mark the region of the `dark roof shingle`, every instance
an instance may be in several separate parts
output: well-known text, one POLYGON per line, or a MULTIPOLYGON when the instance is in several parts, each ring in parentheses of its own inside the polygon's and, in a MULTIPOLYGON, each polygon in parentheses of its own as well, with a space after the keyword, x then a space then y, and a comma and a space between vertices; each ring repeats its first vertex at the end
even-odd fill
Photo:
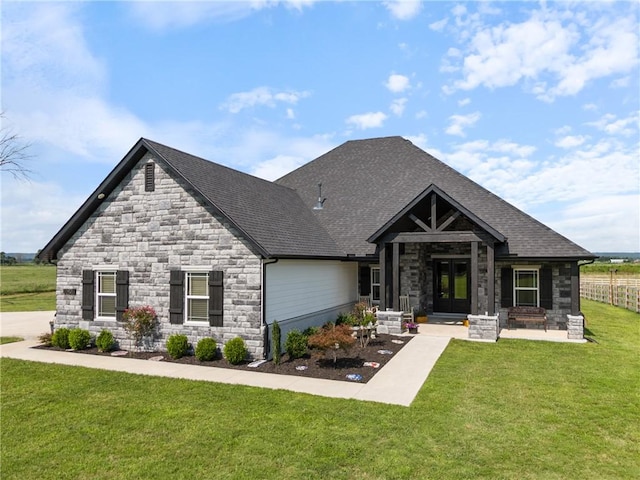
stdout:
POLYGON ((513 206, 401 137, 396 136, 363 140, 349 141, 281 178, 276 183, 296 189, 307 206, 313 206, 317 197, 317 184, 322 182, 323 196, 327 197, 323 210, 315 212, 318 218, 341 248, 349 254, 362 255, 373 254, 376 246, 366 242, 368 238, 431 185, 436 186, 477 217, 507 238, 507 242, 498 248, 497 254, 536 258, 593 258, 592 254, 513 206))

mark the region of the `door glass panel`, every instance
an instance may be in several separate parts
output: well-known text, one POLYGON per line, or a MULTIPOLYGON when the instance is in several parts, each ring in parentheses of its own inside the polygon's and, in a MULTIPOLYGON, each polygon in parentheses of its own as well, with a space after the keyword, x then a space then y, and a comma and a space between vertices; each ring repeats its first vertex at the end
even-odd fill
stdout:
POLYGON ((450 298, 449 266, 449 262, 438 262, 438 297, 442 299, 446 299, 450 298))
POLYGON ((464 263, 455 263, 454 267, 455 271, 454 298, 456 299, 463 300, 468 298, 468 294, 467 290, 468 284, 468 279, 467 266, 466 262, 464 263))

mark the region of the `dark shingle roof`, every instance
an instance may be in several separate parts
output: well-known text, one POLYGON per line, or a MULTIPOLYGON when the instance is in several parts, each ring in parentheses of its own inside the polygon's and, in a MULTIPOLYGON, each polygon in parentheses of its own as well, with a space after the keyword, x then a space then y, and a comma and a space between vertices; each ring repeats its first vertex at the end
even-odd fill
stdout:
POLYGON ((145 139, 144 143, 159 155, 210 202, 212 206, 218 210, 269 256, 283 256, 338 257, 344 254, 294 190, 238 171, 145 139))
POLYGON ((148 152, 156 155, 169 166, 172 171, 184 179, 207 203, 230 221, 263 256, 318 257, 340 258, 346 256, 302 201, 295 191, 285 186, 275 184, 146 139, 140 139, 136 144, 71 218, 40 252, 39 258, 47 260, 55 259, 59 250, 92 214, 102 201, 100 194, 108 195, 123 179, 138 161, 148 152))
POLYGON ((494 238, 508 238, 496 251, 497 256, 511 255, 523 258, 595 258, 590 253, 493 194, 401 137, 388 137, 347 142, 273 183, 240 172, 146 139, 140 139, 137 143, 39 254, 40 259, 55 259, 58 251, 84 223, 101 203, 101 194, 108 195, 147 152, 152 152, 165 162, 174 173, 182 177, 211 207, 219 212, 241 231, 263 256, 275 256, 339 258, 349 255, 361 256, 374 254, 376 246, 366 241, 429 188, 442 193, 486 230, 491 227, 494 238), (323 195, 328 198, 322 210, 312 210, 318 197, 317 183, 323 183, 323 195))
POLYGON ((296 189, 307 206, 313 206, 317 199, 317 184, 322 182, 322 194, 327 197, 323 210, 314 212, 332 237, 345 252, 360 256, 374 253, 376 246, 366 242, 368 238, 431 185, 437 187, 478 218, 508 239, 496 250, 497 255, 516 255, 523 258, 594 258, 592 254, 539 222, 401 137, 387 137, 363 140, 349 141, 276 181, 276 183, 296 189))

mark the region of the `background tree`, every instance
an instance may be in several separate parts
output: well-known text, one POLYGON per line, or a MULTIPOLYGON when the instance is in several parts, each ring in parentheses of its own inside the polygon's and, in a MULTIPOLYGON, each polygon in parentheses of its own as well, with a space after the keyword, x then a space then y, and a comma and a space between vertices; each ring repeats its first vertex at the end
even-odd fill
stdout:
POLYGON ((0 170, 10 173, 14 178, 26 180, 29 179, 32 172, 27 168, 25 164, 32 156, 27 152, 31 144, 23 142, 21 137, 13 132, 10 128, 6 126, 6 117, 4 112, 0 112, 0 170))

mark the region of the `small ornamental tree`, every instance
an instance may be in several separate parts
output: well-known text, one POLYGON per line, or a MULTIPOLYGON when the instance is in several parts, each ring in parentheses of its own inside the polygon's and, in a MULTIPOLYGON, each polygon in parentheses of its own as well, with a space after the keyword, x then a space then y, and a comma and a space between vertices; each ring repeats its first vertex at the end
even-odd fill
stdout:
POLYGON ((281 353, 281 330, 279 325, 277 321, 274 321, 272 327, 272 333, 273 339, 272 343, 273 353, 273 360, 275 365, 278 365, 280 363, 281 353))
POLYGON ((152 335, 157 325, 157 315, 152 306, 145 306, 130 308, 124 311, 123 318, 123 327, 138 345, 142 342, 142 339, 152 335))
POLYGON ((351 327, 343 324, 344 325, 335 325, 324 327, 316 333, 309 337, 308 341, 308 345, 313 348, 317 348, 325 351, 326 353, 331 352, 335 366, 337 359, 337 354, 338 350, 348 351, 352 347, 356 340, 352 335, 351 327))

